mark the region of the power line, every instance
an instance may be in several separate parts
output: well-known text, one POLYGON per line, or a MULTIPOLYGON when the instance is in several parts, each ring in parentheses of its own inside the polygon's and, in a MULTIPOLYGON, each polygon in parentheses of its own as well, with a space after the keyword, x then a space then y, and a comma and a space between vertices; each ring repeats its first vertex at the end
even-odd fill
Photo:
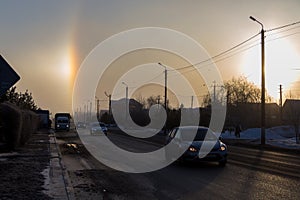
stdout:
MULTIPOLYGON (((212 60, 225 54, 230 52, 246 43, 261 34, 259 33, 258 33, 254 35, 240 43, 216 55, 211 57, 211 58, 204 60, 194 64, 186 66, 179 68, 175 69, 177 70, 180 70, 192 67, 196 65, 200 65, 201 64, 212 60)), ((285 28, 299 24, 300 24, 300 21, 296 22, 285 25, 271 29, 265 31, 265 32, 269 32, 282 29, 285 28)))
POLYGON ((294 27, 284 30, 273 33, 268 34, 267 37, 270 36, 278 34, 289 31, 299 28, 300 28, 300 24, 299 26, 294 27))
POLYGON ((139 87, 141 85, 145 85, 143 84, 148 83, 154 80, 163 74, 165 72, 160 72, 159 74, 152 78, 146 81, 144 81, 138 85, 128 87, 131 89, 133 89, 139 87))
POLYGON ((293 33, 286 35, 282 36, 268 40, 267 42, 268 42, 280 39, 285 38, 290 36, 295 35, 300 33, 300 31, 298 32, 293 33))
POLYGON ((285 28, 296 25, 296 24, 300 24, 300 21, 298 21, 293 23, 292 23, 281 26, 267 30, 265 30, 265 32, 269 32, 282 29, 285 28))
MULTIPOLYGON (((212 57, 212 59, 208 59, 200 62, 196 64, 195 65, 199 65, 204 63, 208 61, 212 61, 211 62, 201 66, 202 67, 204 67, 227 59, 236 55, 240 53, 248 50, 260 44, 260 42, 255 44, 254 45, 242 47, 242 44, 235 48, 238 49, 242 49, 238 51, 234 53, 235 52, 230 52, 230 50, 234 51, 234 47, 223 52, 221 54, 226 54, 224 53, 232 54, 214 61, 212 60, 217 57, 218 57, 219 54, 215 56, 212 57)), ((275 38, 267 40, 266 43, 267 43, 280 39, 295 35, 300 33, 300 31, 298 32, 293 33, 286 35, 285 35, 275 38)), ((195 68, 189 70, 182 73, 186 73, 194 71, 198 68, 199 70, 199 67, 197 67, 195 68)), ((194 66, 194 65, 190 65, 185 67, 179 68, 179 70, 182 69, 194 66)), ((284 32, 295 29, 296 28, 300 28, 300 26, 287 30, 282 32, 284 32)), ((279 33, 269 34, 268 36, 281 33, 281 32, 277 32, 279 33)), ((256 43, 254 42, 261 40, 259 39, 256 40, 251 43, 256 43)), ((173 74, 176 75, 178 74, 173 74)))
MULTIPOLYGON (((231 52, 231 55, 225 56, 227 57, 219 58, 220 59, 213 61, 212 59, 211 63, 207 63, 204 65, 198 66, 200 67, 190 69, 187 71, 180 73, 183 74, 188 73, 196 70, 200 68, 208 66, 214 63, 217 63, 232 57, 238 54, 248 50, 254 47, 259 45, 261 43, 257 43, 252 45, 251 46, 245 47, 244 48, 240 50, 235 52, 231 52)), ((175 75, 179 75, 177 74, 172 74, 175 75)))
MULTIPOLYGON (((256 34, 234 46, 213 56, 210 58, 206 59, 194 64, 189 65, 172 70, 167 70, 170 71, 174 71, 183 70, 191 68, 193 68, 189 70, 181 73, 181 74, 193 71, 199 68, 200 67, 202 67, 210 65, 214 63, 220 62, 236 55, 240 53, 248 50, 260 44, 260 42, 256 43, 259 39, 256 40, 251 43, 254 45, 248 44, 248 46, 243 46, 247 43, 259 35, 261 34, 259 33, 256 34), (193 67, 197 65, 202 65, 198 67, 193 67), (227 56, 222 58, 222 56, 225 56, 226 54, 227 56), (227 54, 231 54, 232 55, 227 55, 227 54), (211 61, 208 64, 207 62, 211 61), (202 64, 206 63, 205 65, 202 64)), ((267 30, 264 31, 266 32, 270 32, 283 29, 289 27, 299 24, 300 24, 300 20, 296 22, 288 24, 278 27, 267 30)), ((268 40, 265 42, 269 42, 287 37, 297 34, 299 34, 300 32, 290 34, 268 40)), ((300 27, 300 25, 296 27, 292 28, 275 33, 267 35, 268 36, 269 36, 292 30, 293 30, 300 27)), ((153 81, 154 80, 163 74, 165 72, 161 72, 156 76, 147 81, 144 81, 142 84, 153 81)), ((134 87, 129 87, 131 88, 135 88, 139 86, 132 86, 134 87)), ((175 74, 173 75, 177 75, 179 74, 175 74)))
POLYGON ((192 67, 196 65, 199 65, 212 60, 213 59, 214 59, 223 55, 235 49, 236 48, 237 48, 251 40, 260 34, 259 32, 258 34, 254 35, 240 43, 230 48, 229 49, 222 52, 214 56, 211 56, 213 57, 207 59, 194 64, 179 68, 175 69, 177 70, 180 70, 192 67))

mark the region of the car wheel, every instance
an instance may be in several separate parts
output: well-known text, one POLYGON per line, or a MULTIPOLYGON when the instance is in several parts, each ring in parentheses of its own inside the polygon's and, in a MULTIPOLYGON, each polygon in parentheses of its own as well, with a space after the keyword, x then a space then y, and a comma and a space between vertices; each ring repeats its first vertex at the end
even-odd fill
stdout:
POLYGON ((225 161, 220 161, 219 164, 220 167, 225 167, 227 162, 227 160, 223 160, 225 161))

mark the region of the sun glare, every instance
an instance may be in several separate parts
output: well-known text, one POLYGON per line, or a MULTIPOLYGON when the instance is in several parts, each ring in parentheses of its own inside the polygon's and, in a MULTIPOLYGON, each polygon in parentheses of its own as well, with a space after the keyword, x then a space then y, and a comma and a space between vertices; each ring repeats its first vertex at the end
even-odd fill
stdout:
MULTIPOLYGON (((300 78, 294 69, 300 66, 300 56, 287 39, 283 39, 273 40, 267 37, 265 47, 265 69, 266 87, 268 94, 272 96, 273 98, 278 99, 279 95, 279 86, 281 83, 286 90, 290 88, 292 84, 300 78)), ((261 50, 259 45, 247 51, 244 55, 243 68, 243 72, 246 77, 251 81, 260 86, 261 82, 261 50)))
POLYGON ((67 51, 67 54, 64 55, 61 62, 60 67, 60 71, 62 78, 68 82, 71 86, 73 84, 74 74, 74 65, 76 64, 75 59, 75 53, 72 47, 69 47, 67 51))
POLYGON ((70 61, 70 59, 68 55, 64 57, 61 65, 61 70, 62 74, 65 78, 69 78, 71 70, 70 61))

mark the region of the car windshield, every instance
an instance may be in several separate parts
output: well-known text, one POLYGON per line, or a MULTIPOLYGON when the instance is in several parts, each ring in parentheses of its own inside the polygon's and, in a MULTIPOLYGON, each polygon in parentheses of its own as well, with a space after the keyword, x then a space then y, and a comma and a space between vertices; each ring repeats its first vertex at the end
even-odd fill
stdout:
MULTIPOLYGON (((194 141, 204 141, 204 139, 206 140, 213 141, 217 139, 217 138, 213 132, 209 129, 203 128, 198 128, 197 131, 196 135, 194 139, 194 141)), ((195 128, 181 128, 183 129, 178 129, 177 134, 180 134, 181 139, 184 141, 189 141, 193 140, 192 136, 195 132, 195 128)))
POLYGON ((58 121, 57 119, 58 123, 68 123, 68 120, 66 119, 58 119, 58 121))

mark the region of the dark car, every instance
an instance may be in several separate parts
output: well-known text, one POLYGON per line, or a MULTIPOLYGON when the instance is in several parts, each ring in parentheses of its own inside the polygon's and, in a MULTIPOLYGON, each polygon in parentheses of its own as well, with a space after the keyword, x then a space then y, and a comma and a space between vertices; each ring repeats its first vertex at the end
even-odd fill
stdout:
POLYGON ((91 135, 100 135, 98 134, 102 135, 101 134, 107 135, 108 130, 105 124, 101 122, 93 122, 89 124, 90 128, 90 131, 91 135))
POLYGON ((178 127, 173 129, 167 136, 166 140, 166 144, 170 144, 166 148, 165 155, 167 160, 172 160, 177 157, 179 157, 175 155, 182 155, 177 159, 180 161, 203 162, 203 161, 208 162, 218 162, 220 166, 225 166, 227 162, 227 146, 217 137, 213 131, 206 127, 196 126, 185 126, 183 127, 178 127))
POLYGON ((86 123, 82 122, 78 122, 76 126, 78 128, 86 128, 86 123))

